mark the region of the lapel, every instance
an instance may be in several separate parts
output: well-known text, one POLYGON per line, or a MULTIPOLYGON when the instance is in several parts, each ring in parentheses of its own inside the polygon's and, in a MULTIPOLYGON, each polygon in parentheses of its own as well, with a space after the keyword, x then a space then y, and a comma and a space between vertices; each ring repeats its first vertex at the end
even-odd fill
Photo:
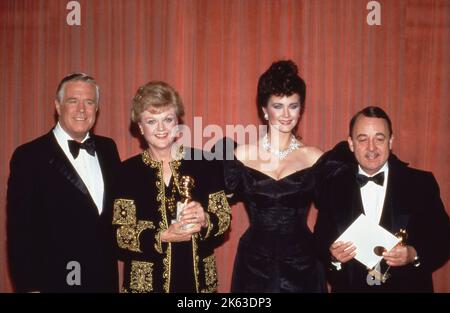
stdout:
POLYGON ((395 176, 396 175, 392 175, 392 170, 393 169, 389 168, 389 171, 386 192, 385 197, 383 205, 382 212, 379 225, 386 229, 386 230, 390 231, 394 230, 392 228, 394 221, 394 210, 393 199, 392 195, 394 194, 395 190, 395 185, 393 181, 392 181, 395 176))
POLYGON ((343 173, 342 179, 338 181, 337 193, 338 200, 335 202, 340 204, 337 208, 340 212, 336 212, 337 219, 339 217, 338 228, 338 232, 339 234, 343 233, 360 214, 364 212, 363 208, 361 195, 359 187, 357 183, 355 174, 358 169, 353 166, 349 166, 345 173, 343 173))
POLYGON ((50 131, 47 136, 48 136, 48 141, 50 148, 50 152, 48 160, 48 164, 53 168, 66 179, 86 197, 93 205, 95 208, 95 203, 92 198, 86 186, 77 172, 67 157, 62 149, 59 145, 52 131, 50 131))
POLYGON ((364 211, 361 194, 360 188, 357 183, 355 174, 353 174, 353 188, 351 188, 352 192, 352 208, 351 215, 350 219, 352 224, 354 220, 356 220, 362 213, 363 215, 364 211))
POLYGON ((392 157, 389 162, 389 172, 385 199, 383 207, 382 214, 380 221, 380 226, 395 234, 401 229, 406 229, 410 215, 402 209, 402 201, 403 193, 399 186, 403 186, 401 179, 401 164, 397 164, 392 157))
POLYGON ((110 184, 112 184, 112 179, 111 175, 115 174, 111 170, 113 166, 110 161, 111 159, 107 157, 113 152, 107 151, 108 149, 99 138, 95 135, 91 133, 91 136, 94 140, 96 148, 96 152, 100 167, 101 173, 103 177, 104 189, 103 201, 104 205, 107 203, 108 195, 109 197, 108 191, 112 190, 110 184))

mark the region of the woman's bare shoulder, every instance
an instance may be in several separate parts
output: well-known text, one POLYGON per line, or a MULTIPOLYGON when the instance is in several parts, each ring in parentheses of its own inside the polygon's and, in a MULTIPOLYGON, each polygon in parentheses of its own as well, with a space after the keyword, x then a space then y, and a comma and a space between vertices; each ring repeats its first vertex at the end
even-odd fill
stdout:
POLYGON ((301 157, 307 162, 309 166, 311 166, 322 156, 323 152, 323 151, 316 147, 307 145, 302 145, 300 149, 300 153, 299 157, 301 157))

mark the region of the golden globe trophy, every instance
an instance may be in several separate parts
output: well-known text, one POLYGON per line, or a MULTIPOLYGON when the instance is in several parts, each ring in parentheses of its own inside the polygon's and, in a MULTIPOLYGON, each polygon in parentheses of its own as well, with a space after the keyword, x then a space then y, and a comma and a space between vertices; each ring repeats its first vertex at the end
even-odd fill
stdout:
MULTIPOLYGON (((399 229, 401 230, 394 235, 401 241, 397 245, 404 246, 406 245, 406 241, 408 237, 408 235, 405 229, 399 229)), ((384 283, 390 276, 390 274, 388 274, 388 272, 390 268, 390 266, 389 265, 382 277, 381 281, 384 283)))
MULTIPOLYGON (((389 265, 384 273, 384 274, 380 272, 379 267, 379 262, 376 267, 369 271, 369 275, 374 279, 384 283, 389 279, 391 275, 388 272, 390 268, 390 266, 389 265)), ((408 237, 407 231, 404 229, 399 229, 401 230, 394 235, 400 240, 398 244, 398 245, 402 246, 406 245, 406 241, 408 237)), ((384 247, 380 246, 376 246, 374 249, 374 253, 378 256, 382 256, 383 252, 387 251, 384 247)))
MULTIPOLYGON (((195 186, 195 182, 193 178, 189 176, 182 176, 179 182, 179 190, 181 197, 181 201, 177 201, 177 214, 176 219, 178 223, 181 220, 182 212, 186 205, 191 201, 192 201, 192 190, 195 186)), ((188 229, 194 226, 194 224, 187 224, 182 227, 182 229, 188 229)))

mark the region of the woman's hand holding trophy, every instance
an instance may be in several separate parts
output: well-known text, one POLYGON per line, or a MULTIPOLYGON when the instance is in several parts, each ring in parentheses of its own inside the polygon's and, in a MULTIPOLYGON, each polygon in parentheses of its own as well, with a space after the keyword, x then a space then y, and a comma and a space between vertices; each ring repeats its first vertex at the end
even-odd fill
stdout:
POLYGON ((200 203, 192 200, 192 190, 195 186, 195 182, 193 178, 189 176, 182 176, 179 183, 179 190, 182 200, 177 202, 177 211, 176 220, 174 220, 167 230, 161 234, 161 240, 165 242, 174 242, 187 241, 191 240, 192 234, 198 233, 201 229, 201 227, 206 227, 207 223, 204 210, 200 203))

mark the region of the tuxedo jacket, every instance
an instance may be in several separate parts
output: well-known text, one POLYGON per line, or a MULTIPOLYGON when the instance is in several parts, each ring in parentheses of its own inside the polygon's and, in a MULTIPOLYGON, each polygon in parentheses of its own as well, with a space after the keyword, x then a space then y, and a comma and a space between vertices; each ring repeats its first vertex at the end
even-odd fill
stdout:
MULTIPOLYGON (((354 259, 342 265, 342 269, 338 272, 331 264, 330 246, 353 222, 364 211, 359 187, 356 181, 356 174, 358 170, 356 159, 343 165, 333 172, 322 184, 317 203, 319 211, 315 232, 317 250, 326 264, 329 265, 329 281, 334 292, 433 292, 432 273, 448 260, 450 247, 450 230, 449 219, 440 197, 438 185, 432 173, 411 168, 391 153, 388 162, 389 170, 386 194, 380 222, 380 226, 394 234, 401 229, 406 229, 408 236, 406 244, 414 247, 417 251, 420 261, 420 266, 416 267, 411 264, 400 267, 390 267, 389 272, 392 276, 383 284, 368 282, 367 278, 368 270, 360 263, 354 259)), ((382 271, 386 270, 387 266, 382 266, 382 271)))
POLYGON ((112 215, 112 208, 108 207, 111 185, 115 174, 120 164, 120 160, 115 143, 109 138, 93 135, 96 147, 96 151, 104 182, 104 207, 101 215, 82 180, 57 142, 54 135, 51 131, 45 135, 19 147, 15 150, 10 163, 10 173, 7 196, 7 225, 9 270, 15 290, 19 292, 35 291, 48 292, 113 292, 118 289, 117 276, 117 268, 113 254, 112 230, 110 226, 112 215))

